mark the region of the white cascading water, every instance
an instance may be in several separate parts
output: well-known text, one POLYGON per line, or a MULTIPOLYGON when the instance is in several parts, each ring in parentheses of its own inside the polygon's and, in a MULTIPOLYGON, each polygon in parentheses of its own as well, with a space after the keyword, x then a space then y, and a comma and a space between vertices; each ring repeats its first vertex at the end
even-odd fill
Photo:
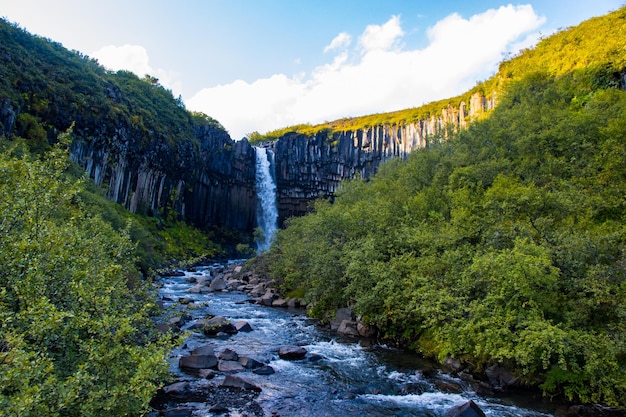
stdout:
POLYGON ((257 224, 262 232, 262 236, 257 242, 257 249, 259 253, 268 250, 271 244, 277 229, 277 224, 278 214, 276 202, 276 185, 273 173, 274 165, 274 155, 272 151, 259 147, 255 147, 256 159, 256 188, 258 200, 257 215, 257 224))

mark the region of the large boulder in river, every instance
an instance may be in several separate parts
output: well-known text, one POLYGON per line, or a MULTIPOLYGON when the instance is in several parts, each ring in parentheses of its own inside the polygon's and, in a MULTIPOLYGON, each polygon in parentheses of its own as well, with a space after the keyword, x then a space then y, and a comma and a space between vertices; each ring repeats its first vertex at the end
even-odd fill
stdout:
POLYGON ((189 369, 207 369, 215 367, 218 363, 217 359, 215 355, 191 355, 187 356, 184 356, 179 359, 179 367, 189 369))
POLYGON ((216 316, 206 321, 202 330, 205 335, 211 337, 215 337, 220 333, 233 334, 237 333, 237 330, 233 324, 231 324, 229 320, 222 316, 216 316))
POLYGON ((192 355, 213 355, 215 354, 213 346, 209 345, 204 345, 198 347, 191 351, 192 355))
POLYGON ((238 376, 232 375, 226 375, 224 380, 220 386, 227 387, 237 388, 245 390, 250 390, 260 392, 262 389, 256 385, 238 376))
POLYGON ((275 371, 271 366, 267 365, 257 368, 252 370, 253 373, 259 375, 265 375, 263 376, 271 375, 275 373, 275 371))
POLYGON ((217 275, 211 282, 209 286, 209 288, 213 291, 221 291, 227 289, 228 286, 226 281, 223 275, 217 275))
POLYGON ((288 360, 296 360, 303 359, 308 351, 302 347, 296 346, 283 346, 278 349, 278 354, 281 359, 288 360))
POLYGON ((226 347, 218 356, 218 358, 222 360, 229 361, 236 361, 239 359, 239 355, 234 350, 227 348, 226 347))
POLYGON ((236 328, 238 332, 249 332, 253 331, 253 329, 247 321, 241 320, 243 321, 238 321, 234 323, 234 327, 236 328))
POLYGON ((458 406, 453 407, 446 412, 445 417, 486 417, 485 413, 471 400, 467 402, 458 406))
POLYGON ((239 356, 238 361, 244 368, 249 369, 256 369, 261 367, 265 365, 262 363, 252 358, 245 356, 239 356))
POLYGON ((245 371, 245 369, 239 362, 231 360, 220 360, 218 363, 218 370, 223 373, 228 374, 241 372, 245 371))

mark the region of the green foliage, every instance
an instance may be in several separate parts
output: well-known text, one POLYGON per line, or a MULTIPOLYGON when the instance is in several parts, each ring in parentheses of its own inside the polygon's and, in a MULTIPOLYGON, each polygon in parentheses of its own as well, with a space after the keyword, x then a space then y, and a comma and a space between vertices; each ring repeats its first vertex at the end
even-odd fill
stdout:
POLYGON ((407 161, 388 161, 368 183, 356 179, 343 185, 333 204, 318 201, 312 214, 289 221, 287 229, 279 231, 271 251, 264 255, 269 273, 286 291, 303 291, 306 300, 316 306, 310 313, 325 319, 338 307, 349 305, 370 324, 377 325, 386 339, 441 359, 451 355, 466 361, 478 371, 498 361, 512 368, 527 384, 540 385, 549 396, 561 394, 575 400, 625 406, 626 393, 626 224, 626 92, 605 86, 591 90, 588 80, 596 76, 595 68, 554 76, 544 73, 532 74, 512 83, 491 116, 448 139, 413 153, 407 161))
POLYGON ((0 391, 0 414, 27 416, 73 416, 138 415, 145 411, 149 400, 167 375, 166 355, 171 346, 167 340, 156 335, 150 316, 156 309, 149 283, 142 281, 134 265, 134 247, 126 232, 117 232, 99 217, 86 214, 79 201, 82 184, 64 174, 69 165, 68 153, 58 146, 40 159, 29 159, 28 154, 15 147, 0 154, 0 192, 4 196, 0 203, 0 391))

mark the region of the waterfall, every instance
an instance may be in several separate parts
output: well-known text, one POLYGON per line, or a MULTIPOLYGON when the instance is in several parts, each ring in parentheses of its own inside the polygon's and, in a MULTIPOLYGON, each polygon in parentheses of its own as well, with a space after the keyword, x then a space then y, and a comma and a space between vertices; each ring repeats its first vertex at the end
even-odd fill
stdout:
POLYGON ((262 232, 262 236, 257 242, 257 249, 259 253, 268 250, 270 246, 277 228, 277 222, 278 214, 276 202, 276 186, 274 176, 274 156, 273 152, 264 148, 255 147, 256 161, 256 190, 258 199, 257 214, 257 224, 262 232))

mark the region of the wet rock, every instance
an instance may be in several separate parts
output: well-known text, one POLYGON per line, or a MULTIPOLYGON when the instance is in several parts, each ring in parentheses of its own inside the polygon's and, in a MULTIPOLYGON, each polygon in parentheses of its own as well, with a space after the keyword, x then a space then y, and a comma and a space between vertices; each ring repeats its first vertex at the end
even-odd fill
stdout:
POLYGON ((206 369, 215 367, 217 364, 217 358, 213 355, 192 355, 188 356, 184 356, 179 359, 179 367, 189 369, 206 369))
POLYGON ((274 300, 278 298, 278 295, 273 292, 272 290, 267 290, 264 295, 260 298, 260 304, 268 306, 272 306, 274 300))
POLYGON ((200 369, 197 373, 198 377, 202 379, 205 379, 210 380, 215 378, 218 374, 215 370, 211 369, 200 369))
POLYGON ((304 358, 307 352, 304 348, 296 346, 283 346, 278 349, 278 354, 281 359, 288 360, 298 360, 304 358))
POLYGON ((222 414, 230 411, 228 407, 220 403, 218 403, 213 405, 212 405, 209 410, 211 413, 216 414, 222 414))
POLYGON ((179 304, 186 305, 193 303, 194 303, 194 300, 190 298, 186 297, 180 297, 178 300, 179 304))
POLYGON ((219 333, 224 333, 228 335, 237 333, 237 329, 231 324, 229 320, 222 316, 217 316, 205 321, 206 323, 202 329, 203 333, 208 336, 211 337, 219 336, 219 333))
POLYGON ((163 392, 168 395, 181 396, 188 392, 190 386, 189 382, 184 381, 180 381, 169 385, 162 388, 163 392))
POLYGON ((343 320, 337 330, 338 333, 343 335, 350 336, 358 337, 359 333, 357 329, 357 324, 355 321, 349 320, 343 320))
POLYGON ((272 306, 275 307, 286 308, 288 305, 288 301, 282 298, 279 298, 272 301, 272 306))
POLYGON ((184 314, 184 315, 171 318, 168 322, 167 324, 172 327, 176 327, 180 328, 181 327, 191 320, 191 316, 184 314))
POLYGON ((330 321, 331 330, 337 331, 341 324, 345 320, 352 321, 354 317, 351 308, 342 308, 336 310, 335 319, 330 321))
POLYGON ((263 366, 263 363, 260 362, 252 358, 245 356, 239 356, 238 361, 244 368, 249 369, 254 369, 259 368, 263 366))
POLYGON ((245 369, 239 362, 230 360, 220 360, 217 366, 219 371, 223 373, 229 374, 230 373, 236 373, 245 371, 245 369))
POLYGON ((227 281, 225 280, 223 275, 218 275, 212 280, 210 285, 209 286, 212 291, 220 291, 224 290, 228 288, 227 281))
POLYGON ((201 320, 198 320, 190 326, 189 326, 188 330, 199 330, 203 329, 206 325, 207 324, 207 320, 203 319, 199 319, 201 320))
POLYGON ((266 291, 264 283, 259 283, 249 292, 250 296, 255 297, 260 297, 265 294, 266 291))
POLYGON ((290 298, 287 302, 287 307, 290 308, 295 308, 299 307, 299 303, 297 299, 295 298, 290 298))
POLYGON ((502 390, 508 388, 518 385, 518 378, 500 364, 495 364, 485 369, 485 373, 490 383, 494 388, 498 390, 502 390))
POLYGON ((486 417, 485 413, 471 400, 467 402, 458 406, 453 407, 446 412, 445 417, 486 417))
POLYGON ((187 290, 187 292, 194 294, 203 294, 211 292, 211 288, 203 284, 197 284, 187 290))
POLYGON ((371 338, 375 337, 377 332, 375 328, 364 323, 360 321, 357 321, 357 331, 359 336, 367 338, 371 338))
POLYGON ((271 366, 267 365, 257 368, 252 370, 252 371, 254 374, 263 375, 270 375, 275 373, 275 371, 271 366))
POLYGON ((253 329, 247 321, 237 321, 234 325, 238 332, 249 332, 253 331, 253 329))
POLYGON ((256 385, 238 376, 232 375, 227 375, 221 385, 222 387, 226 387, 237 388, 245 390, 249 390, 259 392, 263 390, 256 385))
POLYGON ((215 355, 213 346, 209 345, 204 345, 198 347, 191 351, 192 355, 215 355))
POLYGON ((236 361, 239 359, 239 355, 234 350, 230 349, 226 348, 228 349, 224 349, 219 355, 218 358, 225 361, 236 361))
POLYGON ((453 394, 459 394, 463 392, 463 388, 458 384, 453 381, 437 380, 433 382, 433 383, 436 388, 440 391, 444 393, 453 394))

